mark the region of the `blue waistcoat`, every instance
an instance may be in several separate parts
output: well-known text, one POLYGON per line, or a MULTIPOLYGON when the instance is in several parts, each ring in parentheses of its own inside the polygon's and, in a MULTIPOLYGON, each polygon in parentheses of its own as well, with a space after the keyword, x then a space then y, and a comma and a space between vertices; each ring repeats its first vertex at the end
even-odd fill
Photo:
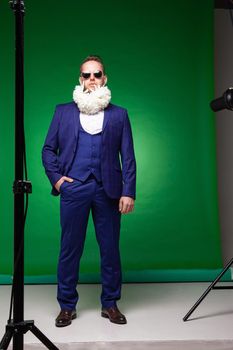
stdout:
POLYGON ((78 143, 76 149, 76 153, 73 161, 72 166, 68 174, 69 177, 82 181, 85 181, 91 173, 95 176, 98 181, 101 181, 101 136, 101 132, 93 135, 88 133, 84 130, 80 124, 78 143))

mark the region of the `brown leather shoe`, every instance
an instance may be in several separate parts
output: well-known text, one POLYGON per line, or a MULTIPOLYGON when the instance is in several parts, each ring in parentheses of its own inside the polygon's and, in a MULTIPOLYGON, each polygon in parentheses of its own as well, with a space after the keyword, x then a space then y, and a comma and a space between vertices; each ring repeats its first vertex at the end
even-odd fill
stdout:
POLYGON ((63 327, 67 326, 71 324, 73 319, 75 319, 77 317, 76 310, 71 310, 73 311, 67 310, 61 310, 57 318, 56 319, 55 325, 58 327, 63 327))
POLYGON ((116 307, 104 308, 102 308, 101 316, 105 318, 109 318, 110 321, 117 324, 126 324, 127 322, 126 318, 125 317, 119 310, 116 305, 116 307))

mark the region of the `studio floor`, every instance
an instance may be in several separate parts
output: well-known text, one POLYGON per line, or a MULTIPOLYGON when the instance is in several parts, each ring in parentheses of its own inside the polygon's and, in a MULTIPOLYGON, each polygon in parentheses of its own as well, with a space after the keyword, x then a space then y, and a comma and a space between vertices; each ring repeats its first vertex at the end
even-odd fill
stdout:
MULTIPOLYGON (((120 309, 126 316, 128 321, 127 325, 117 325, 100 316, 100 309, 99 298, 101 286, 97 284, 83 284, 78 286, 80 298, 77 309, 78 315, 77 319, 73 321, 71 326, 63 328, 55 328, 54 321, 59 311, 56 299, 56 285, 25 285, 25 320, 34 320, 37 327, 61 350, 91 350, 114 349, 128 350, 132 349, 181 350, 233 350, 233 290, 220 290, 212 291, 195 311, 187 322, 183 322, 183 317, 206 289, 209 283, 146 283, 144 284, 124 284, 122 290, 122 298, 118 305, 120 309)), ((10 286, 0 286, 0 337, 2 338, 9 312, 10 286)), ((24 337, 25 350, 41 350, 46 349, 33 334, 29 332, 24 337)))

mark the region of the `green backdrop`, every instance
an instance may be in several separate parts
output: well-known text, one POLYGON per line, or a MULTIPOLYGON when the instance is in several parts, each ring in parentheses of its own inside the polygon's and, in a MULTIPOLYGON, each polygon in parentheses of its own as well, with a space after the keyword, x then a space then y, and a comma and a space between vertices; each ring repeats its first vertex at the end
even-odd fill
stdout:
MULTIPOLYGON (((51 0, 47 2, 28 1, 26 3, 25 30, 25 114, 28 172, 33 185, 25 234, 25 273, 29 282, 48 282, 55 281, 56 268, 60 238, 59 213, 59 199, 50 195, 50 186, 41 163, 41 150, 56 104, 71 101, 74 87, 78 81, 79 63, 89 54, 98 54, 104 58, 108 77, 108 85, 112 92, 112 102, 128 109, 133 131, 137 164, 137 196, 134 213, 122 216, 121 243, 122 262, 125 281, 165 281, 204 280, 211 279, 221 264, 217 195, 214 117, 209 108, 209 102, 213 97, 213 0, 170 0, 164 1, 154 0, 84 1, 51 0)), ((0 62, 1 89, 0 94, 1 115, 0 126, 0 179, 0 268, 1 282, 7 282, 12 272, 13 221, 13 202, 12 185, 14 178, 14 16, 6 1, 0 0, 1 51, 0 62)), ((81 261, 81 281, 99 281, 99 253, 91 217, 90 218, 84 254, 81 261)))

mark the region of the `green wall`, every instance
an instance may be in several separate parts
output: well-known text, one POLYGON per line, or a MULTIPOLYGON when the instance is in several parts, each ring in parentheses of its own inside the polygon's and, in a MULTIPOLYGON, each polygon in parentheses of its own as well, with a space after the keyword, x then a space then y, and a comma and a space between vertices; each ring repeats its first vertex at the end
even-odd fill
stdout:
MULTIPOLYGON (((168 0, 163 2, 158 0, 94 1, 90 2, 53 0, 46 2, 28 1, 26 3, 25 30, 25 114, 28 172, 33 186, 25 234, 25 272, 30 281, 54 281, 60 238, 59 213, 59 199, 50 195, 50 186, 41 163, 41 150, 56 104, 71 101, 73 88, 78 83, 79 62, 90 53, 102 55, 106 65, 108 78, 108 85, 112 92, 112 102, 128 109, 133 131, 137 164, 137 197, 134 213, 122 216, 121 247, 124 276, 125 281, 190 280, 208 279, 209 273, 221 267, 219 227, 217 197, 214 117, 209 108, 209 102, 213 97, 213 0, 168 0)), ((0 120, 0 165, 0 273, 2 281, 6 281, 12 270, 13 212, 12 184, 14 177, 14 17, 6 1, 0 0, 0 43, 1 47, 0 64, 1 87, 0 98, 1 113, 0 120)), ((90 217, 84 255, 81 262, 81 281, 98 281, 99 254, 92 222, 90 217)))

